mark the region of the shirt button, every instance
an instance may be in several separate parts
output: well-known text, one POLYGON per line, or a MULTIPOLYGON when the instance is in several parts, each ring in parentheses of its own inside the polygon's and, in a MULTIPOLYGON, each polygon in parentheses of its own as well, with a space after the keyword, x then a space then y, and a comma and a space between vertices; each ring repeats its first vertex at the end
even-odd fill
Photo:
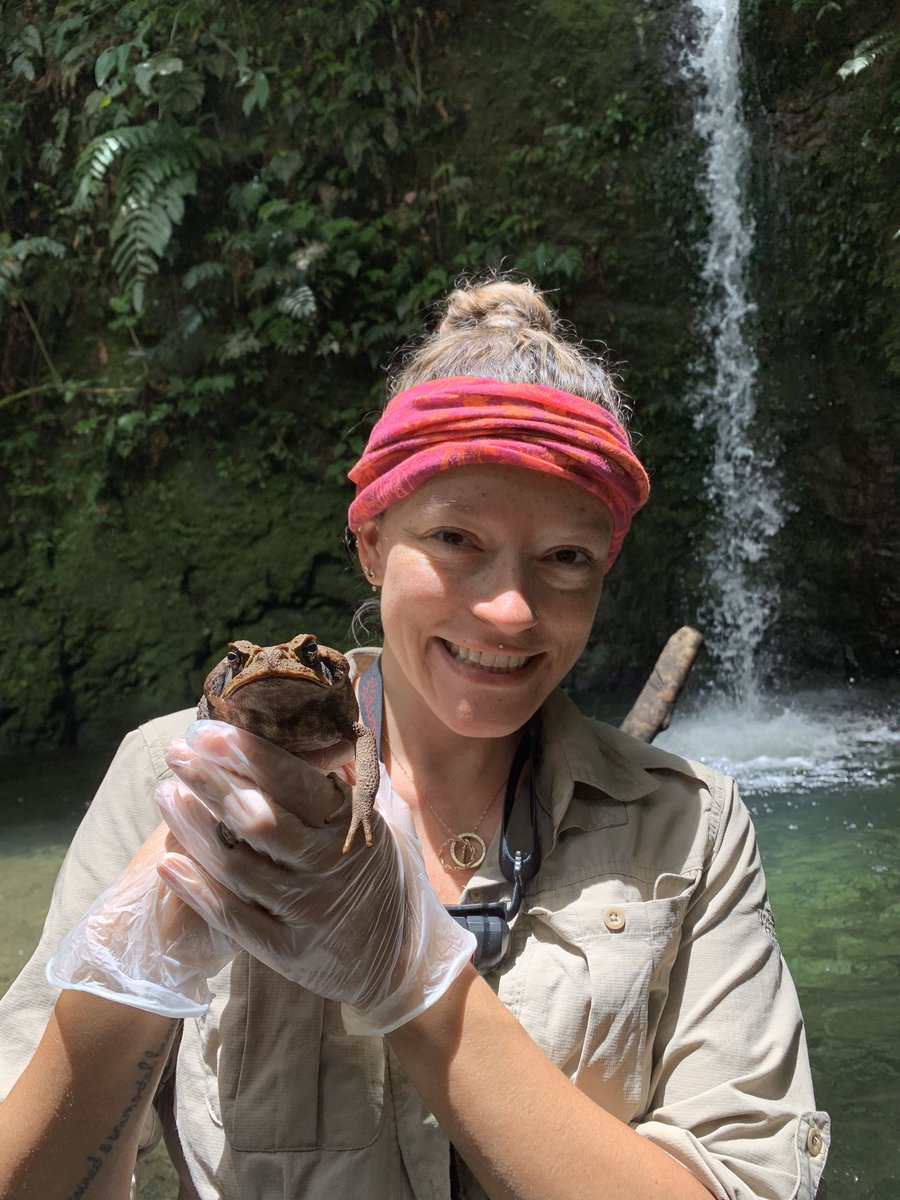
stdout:
POLYGON ((811 1157, 816 1157, 822 1152, 824 1144, 822 1133, 814 1124, 809 1129, 807 1140, 807 1149, 811 1157))
POLYGON ((625 916, 621 909, 615 906, 611 906, 606 908, 603 914, 603 920, 607 929, 612 932, 619 932, 625 927, 625 916))

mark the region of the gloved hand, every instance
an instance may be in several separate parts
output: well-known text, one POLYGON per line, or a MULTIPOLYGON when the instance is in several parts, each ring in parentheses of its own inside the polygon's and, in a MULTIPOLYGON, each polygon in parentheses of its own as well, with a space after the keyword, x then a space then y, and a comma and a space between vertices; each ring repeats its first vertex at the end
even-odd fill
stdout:
POLYGON ((344 1003, 346 1028, 355 1033, 388 1033, 437 1001, 464 968, 475 948, 475 939, 448 915, 429 884, 408 807, 393 791, 383 771, 372 822, 374 845, 369 849, 359 842, 342 855, 344 825, 316 827, 309 823, 310 808, 324 809, 314 793, 335 785, 304 762, 252 734, 221 722, 198 722, 168 750, 168 762, 182 782, 157 797, 168 824, 187 853, 166 853, 158 871, 175 892, 209 923, 279 973, 320 995, 344 1003), (221 820, 239 841, 231 847, 216 831, 221 820))
POLYGON ((160 823, 116 881, 101 894, 61 942, 45 969, 48 981, 58 988, 86 991, 117 1002, 171 1017, 198 1016, 207 1010, 211 996, 206 982, 233 958, 237 949, 220 931, 212 929, 159 878, 156 866, 167 849, 177 849, 177 844, 165 825, 160 823))

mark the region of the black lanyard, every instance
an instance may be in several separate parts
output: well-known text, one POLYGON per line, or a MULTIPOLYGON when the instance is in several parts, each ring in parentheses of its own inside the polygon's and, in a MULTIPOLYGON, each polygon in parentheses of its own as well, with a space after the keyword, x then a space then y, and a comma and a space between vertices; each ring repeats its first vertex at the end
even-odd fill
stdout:
MULTIPOLYGON (((456 921, 475 935, 477 943, 473 964, 483 974, 499 966, 507 954, 509 946, 509 925, 520 909, 527 885, 536 875, 541 861, 536 784, 538 754, 540 749, 540 716, 537 712, 527 722, 514 756, 505 791, 499 853, 499 865, 504 876, 513 886, 510 901, 485 904, 467 904, 444 906, 456 921), (526 849, 512 849, 507 838, 517 795, 519 781, 527 761, 531 766, 529 786, 530 824, 530 846, 526 849)), ((379 658, 376 658, 361 676, 358 692, 361 718, 376 736, 380 762, 383 709, 383 682, 379 658)))

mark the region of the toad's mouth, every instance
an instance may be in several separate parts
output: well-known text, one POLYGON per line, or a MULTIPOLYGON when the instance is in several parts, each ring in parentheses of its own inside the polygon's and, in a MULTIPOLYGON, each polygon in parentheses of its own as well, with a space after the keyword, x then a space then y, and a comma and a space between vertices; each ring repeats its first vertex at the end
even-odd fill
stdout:
POLYGON ((459 661, 476 666, 484 670, 496 673, 510 673, 520 670, 530 661, 532 656, 516 656, 504 654, 490 654, 467 648, 442 639, 444 645, 450 654, 459 661))
POLYGON ((300 684, 306 687, 327 688, 333 685, 332 673, 321 663, 324 677, 320 677, 312 670, 303 666, 264 667, 254 671, 244 671, 226 683, 222 691, 223 697, 229 698, 239 691, 249 690, 255 694, 267 689, 280 689, 284 681, 290 682, 293 686, 292 690, 299 690, 295 685, 300 684))

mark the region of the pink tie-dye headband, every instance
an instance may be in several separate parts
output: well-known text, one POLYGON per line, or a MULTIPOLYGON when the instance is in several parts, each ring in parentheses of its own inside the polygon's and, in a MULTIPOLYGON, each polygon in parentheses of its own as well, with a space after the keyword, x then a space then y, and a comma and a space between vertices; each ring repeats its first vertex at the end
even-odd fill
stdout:
POLYGON ((631 450, 625 429, 606 409, 575 395, 542 385, 510 383, 461 375, 427 382, 398 393, 391 399, 374 428, 362 456, 348 474, 358 491, 347 516, 352 532, 393 503, 409 495, 435 474, 448 468, 480 464, 510 465, 536 470, 574 483, 601 499, 613 517, 613 534, 605 569, 613 564, 635 512, 646 502, 650 490, 647 474, 631 450))

